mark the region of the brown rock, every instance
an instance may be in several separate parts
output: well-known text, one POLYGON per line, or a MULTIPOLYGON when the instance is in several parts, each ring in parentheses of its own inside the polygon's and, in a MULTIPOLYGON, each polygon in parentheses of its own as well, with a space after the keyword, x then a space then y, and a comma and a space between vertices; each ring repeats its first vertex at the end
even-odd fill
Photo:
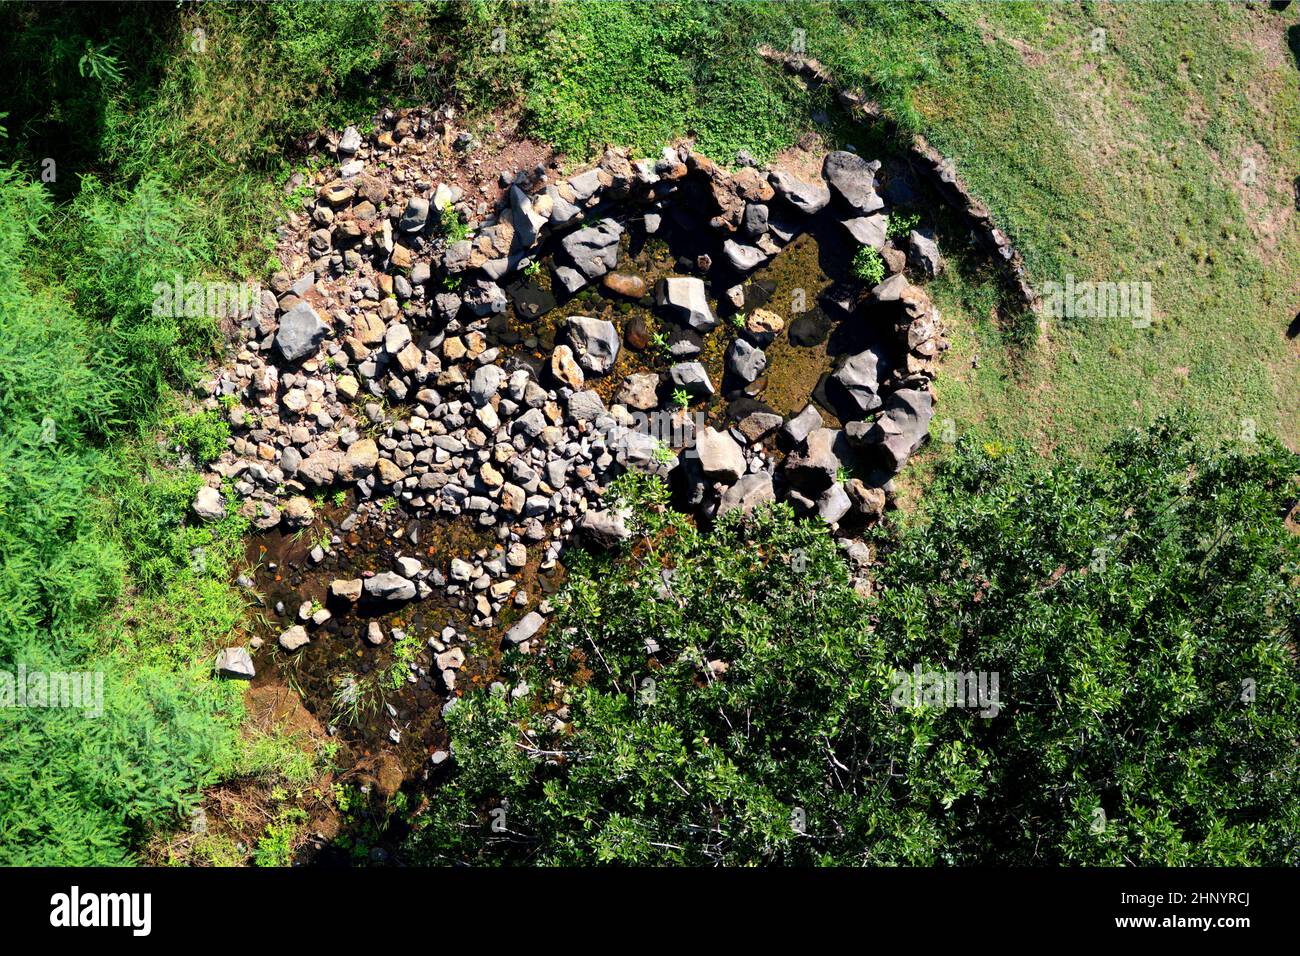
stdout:
POLYGON ((607 273, 602 280, 604 287, 616 294, 635 299, 640 298, 646 294, 646 282, 639 276, 617 273, 607 273))

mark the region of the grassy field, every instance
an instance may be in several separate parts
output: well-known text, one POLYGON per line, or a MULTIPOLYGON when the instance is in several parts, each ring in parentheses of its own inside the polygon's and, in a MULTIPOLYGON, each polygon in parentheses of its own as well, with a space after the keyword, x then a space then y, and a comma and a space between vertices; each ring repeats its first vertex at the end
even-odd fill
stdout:
POLYGON ((264 733, 255 759, 235 735, 243 714, 238 694, 207 679, 212 650, 239 635, 245 600, 229 580, 243 530, 237 522, 197 529, 185 520, 198 471, 222 426, 187 407, 189 386, 218 353, 214 325, 151 316, 148 289, 157 278, 265 279, 284 180, 302 160, 300 141, 325 125, 363 124, 378 106, 454 100, 470 121, 504 111, 522 113, 525 131, 581 159, 614 142, 649 152, 682 135, 726 163, 743 147, 765 160, 812 132, 830 147, 854 132, 814 120, 833 103, 760 59, 754 47, 802 42, 846 84, 865 86, 904 129, 922 132, 949 156, 1022 250, 1034 281, 1150 281, 1154 321, 1138 330, 1128 318, 1049 320, 1032 348, 1010 348, 991 287, 950 247, 956 269, 931 285, 955 344, 939 379, 940 419, 993 436, 1092 456, 1118 430, 1171 411, 1231 437, 1257 429, 1300 445, 1300 347, 1284 333, 1300 305, 1300 252, 1291 182, 1300 166, 1297 13, 1221 4, 470 3, 380 4, 33 5, 0 7, 0 46, 14 73, 0 103, 0 270, 0 412, 0 666, 26 661, 106 670, 119 717, 93 725, 60 717, 0 714, 0 861, 117 862, 129 858, 153 827, 181 820, 200 788, 218 779, 275 772, 264 733))

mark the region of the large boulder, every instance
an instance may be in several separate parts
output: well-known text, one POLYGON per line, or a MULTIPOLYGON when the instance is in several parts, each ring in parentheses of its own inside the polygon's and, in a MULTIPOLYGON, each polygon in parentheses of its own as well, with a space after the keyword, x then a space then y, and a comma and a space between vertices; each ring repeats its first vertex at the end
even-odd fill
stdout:
POLYGON ((764 470, 756 473, 744 475, 723 494, 717 510, 717 515, 721 516, 733 510, 739 509, 745 514, 749 514, 758 506, 773 502, 775 498, 772 476, 764 470))
POLYGON ((884 207, 884 201, 875 191, 875 174, 878 164, 869 163, 857 155, 846 151, 834 151, 826 156, 823 165, 823 175, 833 192, 861 215, 867 215, 884 207))
POLYGON ((725 359, 728 372, 746 384, 752 383, 763 373, 767 366, 767 357, 764 351, 742 338, 737 338, 732 342, 727 351, 725 359))
POLYGON ((735 482, 745 473, 746 463, 742 449, 729 433, 716 431, 711 426, 696 434, 695 451, 702 472, 707 479, 723 482, 729 484, 735 482))
POLYGON ((577 230, 564 238, 561 243, 562 248, 577 270, 589 280, 599 278, 617 266, 620 239, 624 228, 613 220, 605 219, 594 225, 577 230))
POLYGON ((796 444, 802 443, 812 431, 822 427, 823 420, 815 405, 809 404, 799 413, 786 422, 782 429, 782 433, 791 443, 796 444))
POLYGON ((513 644, 519 644, 534 637, 541 629, 545 622, 545 618, 539 613, 535 611, 531 611, 522 618, 507 631, 505 636, 507 641, 513 644))
POLYGON ((274 341, 274 345, 284 361, 288 363, 296 363, 316 353, 328 332, 328 327, 308 302, 302 300, 281 317, 274 341))
POLYGON ((222 649, 217 656, 215 663, 215 670, 220 677, 251 680, 257 675, 250 655, 244 647, 235 647, 222 649))
POLYGON ((684 390, 692 397, 704 397, 714 394, 714 388, 703 365, 698 362, 682 362, 672 366, 669 371, 670 378, 674 386, 684 390))
POLYGON ((580 535, 590 543, 603 548, 612 548, 631 537, 632 533, 627 527, 624 514, 611 510, 593 510, 585 513, 578 523, 577 528, 580 535))
POLYGON ((803 447, 789 454, 783 462, 784 473, 791 484, 810 494, 818 496, 838 480, 840 470, 851 458, 852 453, 844 433, 837 429, 818 428, 809 433, 803 447))
POLYGON ((364 580, 364 590, 367 596, 378 600, 397 601, 411 600, 415 598, 417 592, 416 585, 411 581, 393 572, 382 572, 364 580))
POLYGON ((927 437, 929 425, 933 414, 933 401, 930 391, 919 389, 899 389, 890 396, 884 407, 884 411, 874 427, 867 435, 868 442, 878 443, 888 467, 895 472, 900 470, 911 455, 927 437))
POLYGON ((811 215, 820 211, 830 202, 830 189, 822 183, 807 183, 782 170, 773 170, 769 175, 769 179, 778 197, 801 212, 811 215))
POLYGON ((939 251, 935 235, 930 228, 920 228, 911 231, 908 238, 908 257, 921 273, 929 277, 937 276, 943 270, 943 261, 939 251))
POLYGON ((887 239, 888 217, 882 214, 876 214, 868 216, 854 217, 843 221, 843 225, 854 240, 861 245, 869 247, 878 252, 884 248, 887 239))
POLYGON ((873 347, 850 357, 831 375, 831 380, 837 384, 845 400, 845 413, 860 417, 880 407, 882 403, 879 393, 879 382, 881 374, 886 370, 887 364, 879 349, 873 347))
POLYGON ((373 439, 365 438, 352 443, 343 456, 338 469, 338 477, 345 482, 359 481, 369 476, 378 464, 379 457, 377 445, 373 439))
POLYGON ((192 506, 194 512, 201 519, 207 521, 218 520, 225 516, 225 507, 224 502, 218 490, 206 485, 199 488, 192 506))
POLYGON ((694 331, 703 333, 715 328, 718 322, 709 305, 703 280, 696 277, 668 277, 660 280, 656 287, 656 302, 666 315, 694 331))
POLYGON ((567 323, 568 338, 578 362, 586 372, 596 375, 604 375, 614 367, 621 345, 621 339, 618 331, 612 322, 585 316, 571 316, 567 323))

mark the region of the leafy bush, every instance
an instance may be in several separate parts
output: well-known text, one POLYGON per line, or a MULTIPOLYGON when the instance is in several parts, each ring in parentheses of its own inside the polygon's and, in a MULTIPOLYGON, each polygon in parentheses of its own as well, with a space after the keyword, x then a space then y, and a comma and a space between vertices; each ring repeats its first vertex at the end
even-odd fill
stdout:
POLYGON ((806 863, 1197 864, 1297 862, 1300 803, 1295 791, 1300 688, 1294 649, 1300 626, 1294 583, 1300 571, 1300 549, 1279 518, 1297 491, 1295 458, 1273 443, 1249 452, 1198 448, 1182 430, 1167 425, 1121 442, 1093 469, 964 441, 941 468, 920 519, 880 536, 879 597, 859 598, 827 533, 778 506, 742 524, 731 515, 705 534, 668 510, 664 486, 637 476, 621 479, 614 492, 630 510, 637 537, 620 557, 583 556, 573 564, 541 657, 515 660, 520 696, 482 691, 462 697, 450 714, 456 765, 408 848, 417 861, 490 863, 806 863), (927 670, 999 672, 1001 710, 992 718, 962 707, 891 707, 896 674, 927 670))
POLYGON ((868 246, 862 246, 855 254, 851 263, 852 274, 860 281, 870 287, 874 287, 884 279, 885 265, 880 253, 868 246))

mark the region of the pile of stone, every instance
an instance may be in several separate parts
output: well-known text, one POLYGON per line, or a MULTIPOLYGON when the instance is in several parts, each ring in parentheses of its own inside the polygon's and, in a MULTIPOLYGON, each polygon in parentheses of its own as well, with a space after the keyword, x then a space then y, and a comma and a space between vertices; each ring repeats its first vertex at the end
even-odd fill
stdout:
MULTIPOLYGON (((823 182, 805 182, 781 170, 744 166, 732 175, 687 148, 665 149, 658 161, 632 161, 624 151, 608 149, 597 165, 556 181, 543 168, 515 177, 503 204, 479 220, 483 207, 400 161, 404 150, 451 127, 391 112, 369 139, 349 128, 336 143, 337 176, 320 176, 314 200, 282 228, 281 261, 288 263, 247 318, 234 362, 210 382, 208 405, 228 415, 233 438, 193 505, 203 520, 237 510, 261 529, 305 526, 314 517, 308 496, 328 488, 351 487, 362 502, 394 497, 415 514, 466 517, 497 535, 506 558, 427 569, 414 560, 339 591, 352 599, 398 602, 423 598, 436 589, 463 597, 479 625, 490 626, 509 602, 521 603, 512 577, 533 548, 547 568, 572 535, 608 547, 629 536, 623 517, 603 509, 602 495, 610 478, 629 467, 671 476, 690 504, 708 517, 782 498, 836 526, 850 516, 879 517, 894 474, 926 437, 935 359, 943 345, 939 318, 925 293, 903 277, 904 255, 927 275, 943 267, 931 235, 914 232, 904 253, 887 239, 888 212, 876 178, 881 166, 844 151, 826 156, 823 182), (663 409, 672 390, 705 397, 716 388, 696 357, 702 337, 718 325, 704 280, 693 276, 669 276, 653 290, 658 309, 682 329, 666 381, 651 372, 628 377, 610 407, 590 385, 613 368, 624 342, 613 323, 592 317, 570 316, 549 361, 538 364, 500 344, 497 332, 509 299, 501 283, 535 263, 548 262, 557 285, 571 293, 594 283, 641 294, 638 277, 616 274, 624 228, 612 213, 634 203, 640 228, 653 235, 687 178, 707 188, 709 221, 736 282, 713 293, 735 301, 744 276, 788 245, 811 217, 831 210, 854 239, 881 252, 893 275, 863 298, 850 296, 847 321, 877 321, 892 331, 890 345, 849 357, 832 376, 842 404, 852 412, 842 429, 827 429, 813 405, 791 419, 756 411, 726 430, 686 428, 689 449, 672 449, 637 428, 633 412, 663 409), (860 455, 873 459, 878 481, 844 480, 843 470, 860 455), (447 241, 453 217, 472 223, 468 237, 447 241)), ((764 349, 784 327, 782 317, 758 308, 727 352, 727 374, 742 383, 754 381, 768 365, 764 349)), ((513 627, 509 640, 526 645, 544 624, 535 610, 513 627)), ((279 640, 289 651, 307 642, 306 619, 279 640)))

